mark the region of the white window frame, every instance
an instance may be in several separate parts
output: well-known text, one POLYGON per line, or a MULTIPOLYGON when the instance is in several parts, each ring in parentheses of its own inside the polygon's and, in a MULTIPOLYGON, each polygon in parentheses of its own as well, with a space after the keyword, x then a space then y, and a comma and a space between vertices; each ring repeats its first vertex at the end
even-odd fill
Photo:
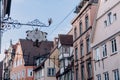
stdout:
POLYGON ((25 75, 25 70, 22 70, 22 76, 24 79, 25 75))
POLYGON ((104 74, 104 80, 109 80, 109 73, 107 72, 102 73, 104 74))
POLYGON ((115 38, 111 40, 111 46, 112 54, 115 54, 117 51, 117 42, 115 38))
POLYGON ((113 70, 113 77, 114 79, 112 80, 120 80, 119 78, 120 78, 119 74, 119 70, 118 69, 114 69, 116 70, 113 70))
POLYGON ((112 12, 109 12, 108 15, 108 23, 109 25, 113 23, 113 17, 112 12))
POLYGON ((96 74, 97 80, 101 80, 101 74, 98 74, 97 76, 96 74))
POLYGON ((102 50, 103 58, 106 57, 107 57, 107 45, 105 44, 102 45, 102 50))
POLYGON ((33 77, 33 69, 28 69, 27 72, 27 76, 29 77, 33 77), (32 76, 31 74, 32 72, 32 76))
POLYGON ((50 77, 55 76, 56 72, 56 69, 54 68, 48 68, 47 71, 47 76, 50 77), (51 71, 54 69, 54 72, 51 71), (49 75, 49 71, 50 69, 50 73, 49 75), (52 74, 53 73, 55 74, 52 74))
POLYGON ((117 14, 115 12, 113 15, 113 20, 116 21, 117 19, 117 14))
POLYGON ((100 48, 99 47, 95 49, 95 56, 96 54, 95 60, 98 60, 96 61, 100 60, 100 48))

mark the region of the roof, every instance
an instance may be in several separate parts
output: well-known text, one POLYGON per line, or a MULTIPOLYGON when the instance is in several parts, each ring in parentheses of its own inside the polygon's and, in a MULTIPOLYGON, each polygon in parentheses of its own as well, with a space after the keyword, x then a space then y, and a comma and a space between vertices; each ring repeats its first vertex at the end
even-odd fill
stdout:
POLYGON ((38 43, 39 47, 33 46, 34 42, 30 40, 20 39, 20 42, 23 53, 23 57, 25 62, 25 66, 32 66, 34 64, 33 61, 35 57, 46 54, 50 53, 51 50, 53 46, 53 42, 51 41, 43 41, 38 43))
POLYGON ((59 40, 61 44, 62 45, 73 46, 73 36, 71 35, 59 34, 59 40))
MULTIPOLYGON (((57 45, 55 48, 51 50, 50 54, 44 55, 43 56, 45 56, 45 60, 41 63, 40 63, 38 67, 37 65, 34 69, 34 71, 37 71, 43 67, 47 59, 51 58, 52 57, 50 57, 53 52, 54 52, 57 47, 57 45)), ((43 57, 41 56, 39 56, 38 58, 43 57)), ((57 57, 56 56, 56 58, 57 58, 57 57)), ((52 60, 53 60, 54 59, 52 59, 52 60)), ((58 62, 58 61, 57 60, 57 62, 58 62)))

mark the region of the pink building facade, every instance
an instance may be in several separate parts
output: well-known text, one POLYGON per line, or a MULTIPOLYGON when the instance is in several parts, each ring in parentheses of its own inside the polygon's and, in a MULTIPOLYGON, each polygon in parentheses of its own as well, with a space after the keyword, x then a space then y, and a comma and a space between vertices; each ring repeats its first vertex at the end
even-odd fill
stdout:
POLYGON ((94 76, 95 80, 120 80, 120 75, 119 77, 120 71, 120 61, 119 63, 120 59, 120 25, 119 27, 120 23, 120 0, 99 0, 99 5, 97 14, 96 19, 96 21, 92 31, 92 37, 91 35, 92 41, 93 54, 94 64, 94 76))
POLYGON ((95 3, 94 0, 82 0, 79 5, 77 9, 76 8, 77 16, 73 19, 72 23, 71 21, 73 28, 72 27, 73 32, 72 30, 73 34, 73 40, 74 56, 74 80, 94 80, 93 73, 93 60, 92 62, 93 57, 91 56, 93 56, 91 50, 92 52, 90 45, 90 37, 93 24, 95 16, 94 18, 95 13, 96 15, 97 4, 97 0, 96 1, 95 3))

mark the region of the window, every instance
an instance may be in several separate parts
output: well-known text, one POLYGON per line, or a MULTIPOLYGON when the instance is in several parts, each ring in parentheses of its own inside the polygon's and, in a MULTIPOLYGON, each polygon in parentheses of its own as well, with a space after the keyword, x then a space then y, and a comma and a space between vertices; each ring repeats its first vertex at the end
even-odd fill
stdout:
POLYGON ((63 47, 62 49, 63 51, 61 52, 65 53, 69 53, 70 49, 69 51, 69 47, 63 47))
POLYGON ((108 14, 108 22, 110 25, 113 21, 113 17, 111 12, 109 13, 108 14))
POLYGON ((96 60, 99 60, 100 58, 100 49, 98 48, 96 48, 95 52, 96 50, 96 60))
POLYGON ((74 39, 78 38, 77 37, 77 29, 75 27, 74 32, 74 39))
POLYGON ((93 2, 94 3, 98 3, 98 0, 92 0, 93 2))
POLYGON ((81 80, 85 80, 85 77, 84 74, 85 76, 84 71, 84 64, 82 64, 81 67, 81 80))
POLYGON ((115 12, 113 15, 113 19, 114 21, 117 20, 117 16, 115 12))
POLYGON ((61 60, 60 63, 60 68, 63 68, 64 66, 64 60, 61 60))
POLYGON ((38 66, 40 63, 39 59, 36 60, 36 65, 38 66))
POLYGON ((109 25, 107 24, 107 20, 104 21, 105 26, 109 25))
POLYGON ((82 23, 81 21, 79 25, 80 29, 80 36, 82 33, 82 23))
POLYGON ((17 73, 18 79, 19 80, 20 78, 20 72, 17 73))
POLYGON ((39 57, 39 61, 41 64, 44 60, 44 56, 40 58, 39 57))
POLYGON ((97 80, 101 80, 101 75, 99 73, 97 76, 97 80))
POLYGON ((88 54, 90 51, 90 40, 89 37, 86 41, 87 51, 88 54))
POLYGON ((41 71, 41 76, 44 76, 44 67, 41 71))
POLYGON ((80 45, 80 48, 81 56, 84 56, 84 47, 82 42, 80 45))
POLYGON ((89 21, 88 16, 85 17, 85 21, 86 31, 88 29, 89 25, 89 21))
POLYGON ((78 48, 75 48, 75 60, 78 60, 78 48))
POLYGON ((117 50, 116 39, 114 39, 111 41, 112 47, 112 51, 114 54, 117 50))
POLYGON ((105 72, 104 75, 104 80, 109 80, 109 76, 108 72, 105 72))
POLYGON ((28 69, 28 77, 32 77, 33 75, 33 69, 28 69))
POLYGON ((22 70, 22 77, 25 77, 25 70, 22 70))
POLYGON ((104 1, 106 2, 107 0, 104 1))
POLYGON ((80 80, 78 78, 78 68, 76 68, 76 80, 80 80))
POLYGON ((92 76, 92 65, 90 60, 88 61, 87 62, 87 66, 88 78, 91 78, 92 76))
POLYGON ((107 51, 106 44, 104 44, 103 46, 102 44, 102 49, 103 57, 106 57, 107 55, 107 51))
POLYGON ((55 69, 55 68, 48 68, 48 76, 55 76, 55 72, 56 74, 55 69))
POLYGON ((119 80, 119 73, 118 69, 114 70, 113 69, 114 76, 114 80, 119 80))

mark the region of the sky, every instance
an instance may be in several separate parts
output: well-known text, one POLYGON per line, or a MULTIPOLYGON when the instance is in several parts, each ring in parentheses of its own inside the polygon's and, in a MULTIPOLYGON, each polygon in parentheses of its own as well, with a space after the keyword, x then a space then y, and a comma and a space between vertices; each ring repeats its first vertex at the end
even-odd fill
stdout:
MULTIPOLYGON (((65 34, 72 28, 71 26, 71 22, 74 17, 77 14, 73 13, 76 6, 79 4, 80 0, 12 0, 11 9, 10 17, 13 19, 17 20, 22 23, 27 23, 36 19, 40 19, 39 20, 47 25, 47 22, 49 18, 52 18, 53 22, 52 22, 51 26, 47 27, 39 27, 40 30, 48 33, 47 38, 48 40, 53 41, 55 36, 56 38, 58 35, 59 34, 65 34)), ((10 45, 10 40, 12 40, 13 44, 17 43, 19 40, 20 39, 25 39, 26 37, 26 31, 28 30, 32 30, 38 27, 25 26, 21 26, 21 28, 17 29, 12 29, 7 31, 3 33, 2 38, 2 53, 0 55, 0 59, 1 61, 4 57, 4 51, 6 48, 7 50, 10 45)))

